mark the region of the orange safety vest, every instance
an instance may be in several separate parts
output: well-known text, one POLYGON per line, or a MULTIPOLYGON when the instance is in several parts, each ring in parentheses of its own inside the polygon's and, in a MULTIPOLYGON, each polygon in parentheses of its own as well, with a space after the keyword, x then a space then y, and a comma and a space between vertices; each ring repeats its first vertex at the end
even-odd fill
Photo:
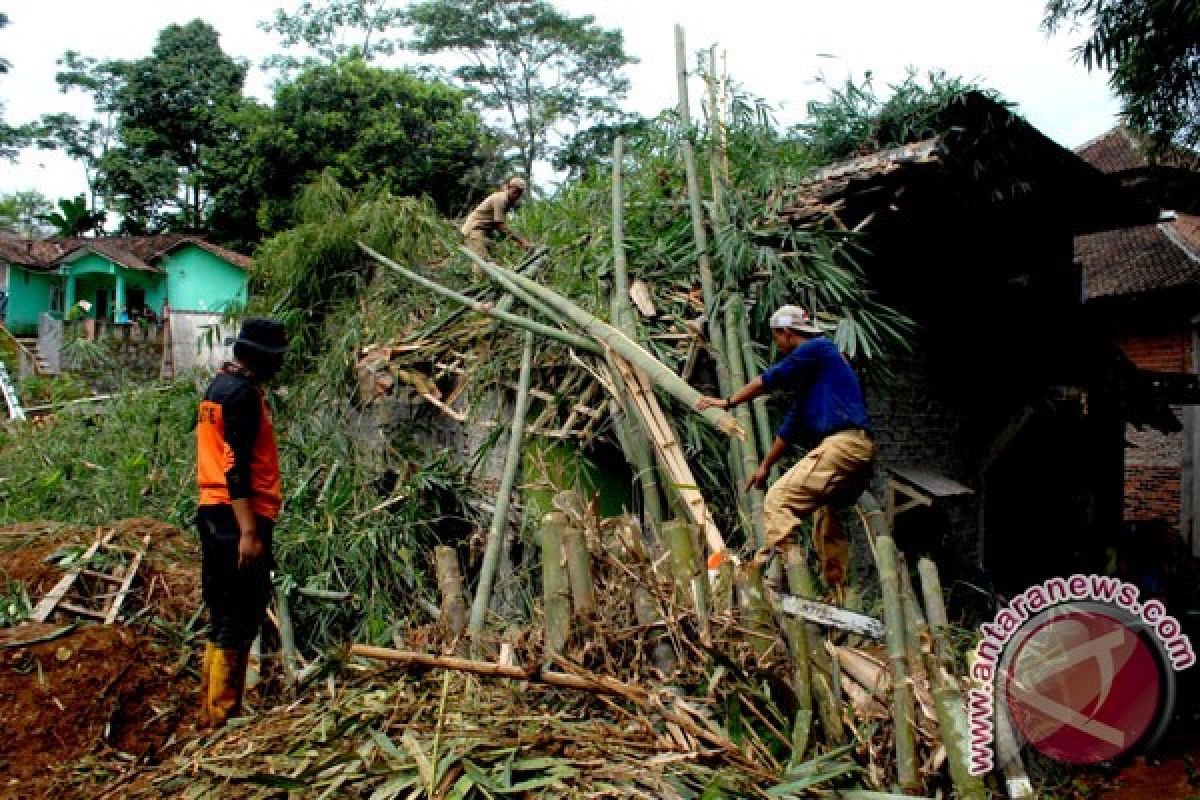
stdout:
MULTIPOLYGON (((197 433, 197 462, 200 505, 230 504, 231 500, 225 473, 234 466, 234 452, 224 438, 223 410, 220 403, 204 399, 199 406, 197 433)), ((255 514, 273 520, 277 518, 282 504, 281 481, 276 442, 271 418, 261 388, 258 392, 261 407, 260 424, 254 440, 250 469, 251 475, 251 506, 255 514)))

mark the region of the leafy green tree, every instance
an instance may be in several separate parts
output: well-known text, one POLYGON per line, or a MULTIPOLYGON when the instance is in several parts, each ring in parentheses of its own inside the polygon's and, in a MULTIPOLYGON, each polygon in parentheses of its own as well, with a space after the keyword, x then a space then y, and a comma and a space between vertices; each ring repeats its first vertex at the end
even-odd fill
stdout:
POLYGON ((1101 69, 1110 70, 1109 84, 1122 100, 1124 114, 1131 126, 1151 136, 1154 148, 1161 153, 1175 141, 1194 148, 1200 144, 1200 0, 1047 0, 1043 28, 1051 33, 1068 24, 1081 24, 1090 29, 1090 36, 1075 52, 1089 70, 1101 69))
MULTIPOLYGON (((385 35, 399 22, 403 12, 392 0, 330 0, 317 4, 306 0, 290 13, 281 8, 276 10, 272 19, 258 23, 261 30, 280 34, 283 48, 305 46, 326 62, 332 63, 354 53, 368 61, 380 55, 390 55, 396 51, 396 38, 385 35)), ((306 62, 289 55, 273 55, 264 61, 263 68, 295 69, 306 62)))
MULTIPOLYGON (((13 161, 17 156, 20 149, 29 143, 31 132, 28 126, 10 126, 0 118, 0 159, 13 161)), ((7 59, 0 57, 0 75, 6 75, 9 71, 12 65, 7 59)), ((0 30, 9 24, 10 19, 6 13, 0 12, 0 30)), ((0 100, 0 115, 4 109, 4 104, 0 100)))
POLYGON ((106 212, 89 209, 85 195, 81 193, 72 199, 60 199, 57 204, 59 210, 39 214, 37 219, 53 227, 57 236, 72 237, 81 236, 87 233, 102 233, 106 212))
POLYGON ((99 187, 124 216, 123 227, 131 232, 166 227, 197 229, 204 225, 215 187, 206 166, 216 153, 248 132, 236 128, 237 113, 245 102, 242 91, 248 65, 227 55, 220 47, 217 31, 208 23, 198 19, 184 25, 170 25, 162 31, 150 56, 128 63, 124 68, 124 80, 115 93, 118 143, 99 159, 99 187))
POLYGON ((85 119, 69 113, 57 113, 42 115, 36 139, 37 147, 44 149, 57 149, 83 164, 88 190, 90 206, 96 209, 99 205, 99 184, 100 165, 114 142, 118 91, 124 84, 128 64, 122 61, 103 61, 82 55, 78 51, 69 50, 56 62, 61 69, 54 75, 61 93, 82 92, 90 96, 93 104, 93 117, 85 119))
POLYGON ((27 190, 10 193, 0 196, 0 230, 27 238, 38 236, 45 232, 40 216, 51 211, 52 207, 48 199, 41 193, 35 190, 27 190))
POLYGON ((423 54, 456 53, 466 61, 453 74, 477 92, 483 106, 501 115, 526 176, 531 174, 534 163, 555 156, 567 135, 563 128, 619 119, 617 101, 624 97, 630 84, 622 69, 636 60, 625 54, 622 32, 596 26, 594 16, 569 17, 544 0, 418 0, 406 11, 405 20, 415 33, 411 46, 423 54))
POLYGON ((247 181, 263 193, 258 220, 267 233, 291 226, 296 191, 326 172, 342 186, 352 190, 375 184, 397 195, 428 195, 444 213, 460 209, 466 199, 469 179, 481 168, 480 154, 487 146, 485 131, 477 114, 467 108, 465 93, 444 83, 426 80, 410 72, 377 68, 355 57, 329 65, 311 65, 276 89, 274 107, 264 113, 249 137, 247 161, 241 167, 247 181))

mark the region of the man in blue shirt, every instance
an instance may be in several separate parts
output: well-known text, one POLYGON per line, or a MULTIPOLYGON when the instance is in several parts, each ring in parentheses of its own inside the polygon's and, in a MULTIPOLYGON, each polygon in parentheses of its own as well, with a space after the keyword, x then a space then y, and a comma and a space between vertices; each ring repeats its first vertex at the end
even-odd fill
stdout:
POLYGON ((820 510, 814 529, 815 544, 827 584, 834 588, 843 584, 848 561, 848 545, 838 529, 836 517, 826 506, 851 501, 868 485, 876 453, 860 384, 845 358, 803 308, 786 304, 773 314, 769 322, 773 339, 783 358, 726 399, 703 397, 696 406, 700 410, 712 407, 727 409, 750 401, 766 392, 786 393, 791 400, 771 447, 745 488, 764 488, 771 468, 793 443, 808 448, 808 453, 767 491, 764 505, 765 545, 757 558, 762 559, 791 536, 804 518, 820 510))

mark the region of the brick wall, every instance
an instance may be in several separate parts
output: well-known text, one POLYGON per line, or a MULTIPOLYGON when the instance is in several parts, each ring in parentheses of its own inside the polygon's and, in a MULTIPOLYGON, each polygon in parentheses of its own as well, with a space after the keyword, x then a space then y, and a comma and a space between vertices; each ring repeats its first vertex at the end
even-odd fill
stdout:
POLYGON ((1180 516, 1181 467, 1131 466, 1127 465, 1125 471, 1125 491, 1124 518, 1128 521, 1143 521, 1155 519, 1165 519, 1172 530, 1177 530, 1180 516))
POLYGON ((1176 331, 1130 334, 1117 337, 1117 343, 1134 364, 1142 369, 1157 371, 1180 372, 1192 372, 1192 357, 1191 334, 1184 326, 1176 331))

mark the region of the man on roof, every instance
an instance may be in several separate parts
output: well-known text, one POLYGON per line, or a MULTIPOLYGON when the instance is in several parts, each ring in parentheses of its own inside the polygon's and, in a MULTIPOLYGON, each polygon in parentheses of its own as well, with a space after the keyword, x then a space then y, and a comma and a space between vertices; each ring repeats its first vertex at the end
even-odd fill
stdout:
POLYGON ((755 558, 760 563, 796 532, 803 518, 818 512, 814 526, 814 542, 827 585, 836 591, 845 581, 850 552, 831 508, 849 503, 868 486, 876 453, 861 387, 848 362, 804 308, 785 304, 771 316, 769 323, 773 340, 782 357, 758 377, 726 398, 702 397, 696 405, 699 410, 710 408, 730 409, 769 392, 788 395, 789 407, 767 454, 745 488, 765 488, 770 470, 792 444, 808 448, 808 452, 767 491, 764 507, 765 545, 755 558))
POLYGON ((524 249, 529 249, 528 240, 506 226, 506 215, 519 206, 520 201, 527 188, 525 180, 514 176, 507 181, 504 187, 485 198, 467 217, 461 228, 466 247, 481 258, 489 259, 491 240, 499 235, 509 236, 524 249))
POLYGON ((241 710, 249 651, 262 625, 271 591, 272 535, 281 506, 281 481, 274 429, 263 387, 281 368, 288 343, 284 325, 272 319, 246 318, 233 348, 234 361, 226 363, 212 381, 198 409, 197 440, 197 471, 199 499, 196 519, 202 548, 201 594, 210 616, 209 636, 201 672, 201 720, 210 726, 220 726, 241 710))

